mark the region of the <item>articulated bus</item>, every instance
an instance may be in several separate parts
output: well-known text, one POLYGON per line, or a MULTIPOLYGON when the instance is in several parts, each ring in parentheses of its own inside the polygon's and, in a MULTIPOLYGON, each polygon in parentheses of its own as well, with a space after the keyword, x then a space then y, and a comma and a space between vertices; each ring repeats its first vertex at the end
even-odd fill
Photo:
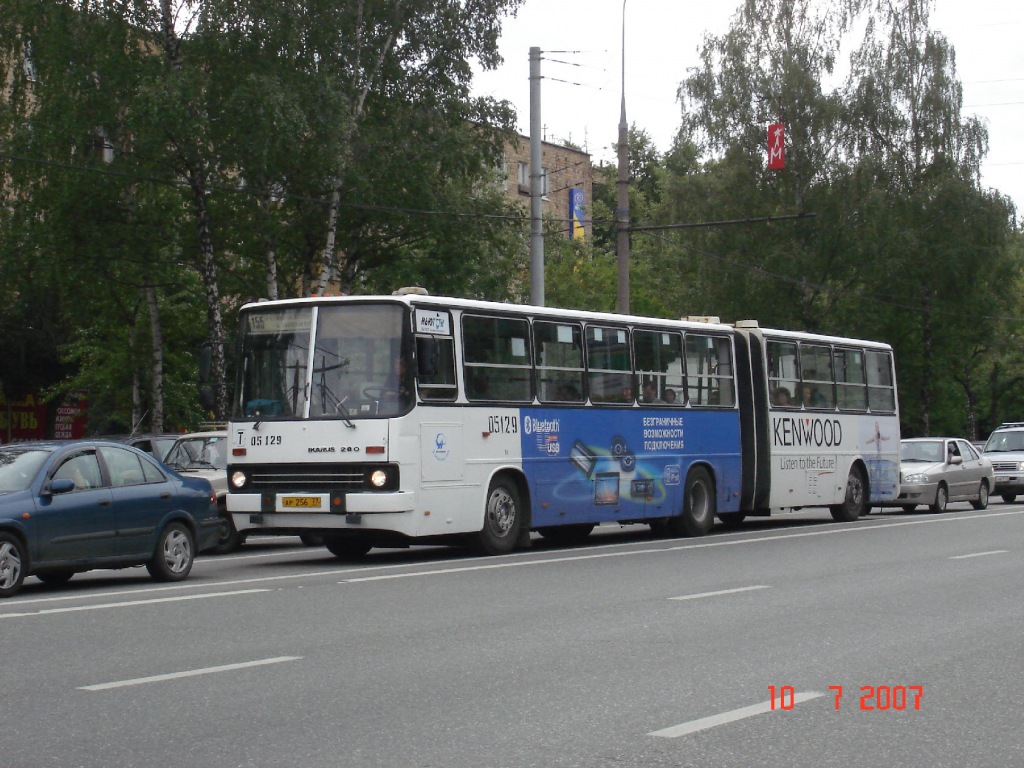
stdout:
POLYGON ((391 296, 322 297, 251 303, 241 309, 240 363, 229 436, 228 509, 239 533, 320 534, 331 552, 341 558, 364 556, 372 547, 402 547, 414 543, 468 543, 483 553, 500 555, 529 542, 531 531, 558 542, 580 542, 600 523, 643 524, 667 536, 698 536, 710 530, 716 516, 727 525, 740 524, 745 517, 804 507, 828 508, 836 521, 854 521, 873 505, 897 498, 899 422, 892 350, 883 343, 760 328, 753 320, 724 325, 715 318, 669 320, 437 297, 405 289, 391 296))

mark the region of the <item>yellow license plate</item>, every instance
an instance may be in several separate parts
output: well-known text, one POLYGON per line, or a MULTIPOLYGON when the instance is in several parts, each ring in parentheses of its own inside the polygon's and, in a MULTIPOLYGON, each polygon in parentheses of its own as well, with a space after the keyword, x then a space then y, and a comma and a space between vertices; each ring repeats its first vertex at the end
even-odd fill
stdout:
POLYGON ((297 496, 293 497, 282 497, 282 506, 285 508, 319 509, 321 506, 321 497, 305 496, 297 496))

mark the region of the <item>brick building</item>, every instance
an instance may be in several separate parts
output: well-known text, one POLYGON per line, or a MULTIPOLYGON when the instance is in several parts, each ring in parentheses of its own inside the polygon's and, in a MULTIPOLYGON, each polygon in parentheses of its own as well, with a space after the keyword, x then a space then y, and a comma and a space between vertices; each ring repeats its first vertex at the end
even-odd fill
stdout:
MULTIPOLYGON (((542 214, 546 221, 556 222, 569 238, 575 229, 577 237, 589 237, 592 233, 590 209, 593 190, 593 172, 590 154, 580 150, 544 141, 542 145, 542 214), (575 228, 572 213, 573 207, 577 211, 575 228)), ((504 188, 507 196, 512 200, 521 202, 529 213, 530 199, 530 138, 521 134, 516 142, 508 144, 505 149, 504 188)))

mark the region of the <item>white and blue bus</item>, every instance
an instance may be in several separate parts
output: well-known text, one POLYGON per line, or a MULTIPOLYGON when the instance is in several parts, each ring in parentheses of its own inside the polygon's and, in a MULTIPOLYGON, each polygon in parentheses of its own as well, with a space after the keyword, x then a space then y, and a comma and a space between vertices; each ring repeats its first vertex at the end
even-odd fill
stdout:
POLYGON ((531 530, 558 542, 580 541, 599 523, 644 524, 666 535, 697 536, 709 531, 716 516, 726 524, 739 524, 745 517, 801 507, 826 507, 837 521, 854 521, 876 504, 897 498, 899 423, 892 350, 884 343, 759 328, 753 321, 724 324, 711 317, 677 321, 429 296, 407 289, 392 296, 322 297, 251 303, 241 309, 240 363, 229 435, 228 509, 239 533, 319 534, 334 555, 354 558, 374 547, 400 547, 415 543, 469 543, 488 554, 506 553, 529 541, 531 530))

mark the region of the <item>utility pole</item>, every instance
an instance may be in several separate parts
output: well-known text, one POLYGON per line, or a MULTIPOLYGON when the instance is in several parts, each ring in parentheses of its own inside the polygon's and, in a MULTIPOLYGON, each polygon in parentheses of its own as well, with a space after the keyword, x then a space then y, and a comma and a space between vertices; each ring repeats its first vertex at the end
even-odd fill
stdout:
POLYGON ((530 260, 531 282, 531 304, 544 307, 545 299, 543 225, 542 216, 542 144, 540 72, 540 47, 531 47, 529 51, 530 71, 530 164, 529 172, 530 186, 530 260))
POLYGON ((626 0, 623 1, 622 40, 622 94, 617 146, 618 168, 616 222, 617 233, 616 242, 617 264, 617 312, 628 315, 630 309, 630 289, 629 266, 630 255, 629 230, 629 199, 628 195, 629 175, 628 126, 626 118, 625 95, 625 12, 626 0))

